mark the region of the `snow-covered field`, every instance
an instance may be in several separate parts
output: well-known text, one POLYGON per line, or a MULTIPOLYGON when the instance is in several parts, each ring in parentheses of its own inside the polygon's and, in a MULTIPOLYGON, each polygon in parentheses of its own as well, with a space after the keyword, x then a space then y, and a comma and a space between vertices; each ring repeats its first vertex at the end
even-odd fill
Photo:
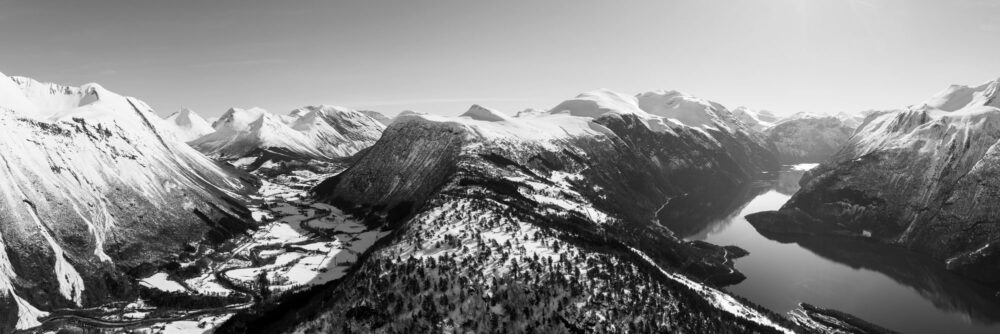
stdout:
POLYGON ((166 291, 173 292, 182 292, 187 291, 182 285, 175 281, 169 279, 167 273, 160 272, 141 280, 140 283, 141 285, 166 291))
MULTIPOLYGON (((323 284, 343 277, 363 253, 388 232, 372 229, 333 206, 308 199, 305 188, 330 176, 297 171, 270 181, 265 180, 257 195, 251 197, 260 203, 249 207, 260 227, 249 237, 237 240, 231 251, 209 256, 216 259, 205 272, 198 276, 180 281, 167 272, 158 272, 141 280, 141 285, 163 291, 215 296, 242 294, 247 290, 263 292, 261 278, 266 278, 268 292, 272 296, 311 286, 323 284), (234 285, 243 289, 234 290, 234 285)), ((142 330, 151 333, 207 333, 230 317, 233 313, 223 313, 196 318, 156 324, 142 330)), ((143 307, 131 307, 128 314, 140 319, 147 315, 143 307)), ((195 261, 181 265, 189 265, 195 261)))
MULTIPOLYGON (((215 265, 217 271, 236 284, 247 286, 258 284, 262 274, 266 277, 271 292, 283 292, 309 286, 323 284, 343 277, 360 255, 387 233, 369 229, 333 206, 306 199, 305 191, 285 185, 266 181, 259 193, 263 204, 250 207, 255 219, 260 219, 262 226, 234 249, 229 260, 215 265)), ((228 293, 212 272, 201 276, 187 280, 185 283, 200 292, 228 293)), ((314 175, 318 182, 325 175, 314 175)))

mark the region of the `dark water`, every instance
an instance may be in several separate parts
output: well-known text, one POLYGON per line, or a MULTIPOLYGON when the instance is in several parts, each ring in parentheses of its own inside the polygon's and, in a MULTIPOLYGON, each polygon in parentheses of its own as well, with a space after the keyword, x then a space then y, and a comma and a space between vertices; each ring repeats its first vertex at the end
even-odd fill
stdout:
POLYGON ((751 255, 736 260, 736 267, 749 278, 727 289, 782 314, 804 302, 849 313, 881 326, 904 333, 1000 333, 1000 297, 995 296, 997 292, 948 273, 938 264, 904 250, 861 240, 837 238, 817 238, 788 243, 777 242, 761 236, 743 217, 750 213, 778 209, 797 189, 797 182, 803 172, 787 170, 772 180, 722 195, 687 198, 665 208, 660 217, 662 222, 686 239, 707 241, 719 245, 736 245, 749 251, 751 255))

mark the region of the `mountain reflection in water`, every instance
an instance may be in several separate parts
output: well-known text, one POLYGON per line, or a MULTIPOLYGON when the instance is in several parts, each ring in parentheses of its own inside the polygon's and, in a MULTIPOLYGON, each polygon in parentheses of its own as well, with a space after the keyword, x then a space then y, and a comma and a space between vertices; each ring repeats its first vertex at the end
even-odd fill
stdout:
POLYGON ((795 308, 800 301, 849 313, 868 321, 904 333, 1000 333, 1000 299, 996 291, 949 273, 939 264, 906 250, 857 239, 818 237, 793 240, 770 240, 760 235, 743 217, 750 213, 778 209, 798 188, 798 181, 804 172, 787 169, 769 180, 723 193, 689 195, 671 200, 658 214, 659 221, 687 240, 701 240, 720 245, 736 245, 750 252, 749 256, 736 260, 736 268, 747 276, 746 280, 727 289, 782 314, 795 308))

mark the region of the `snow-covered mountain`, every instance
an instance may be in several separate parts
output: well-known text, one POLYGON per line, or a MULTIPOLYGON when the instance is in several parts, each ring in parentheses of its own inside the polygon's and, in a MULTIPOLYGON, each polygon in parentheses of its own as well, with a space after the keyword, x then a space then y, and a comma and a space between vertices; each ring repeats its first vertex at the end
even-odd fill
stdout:
POLYGON ((774 125, 779 119, 779 118, 769 111, 765 110, 757 110, 742 106, 740 106, 732 110, 734 117, 742 122, 752 129, 759 131, 761 131, 774 125))
POLYGON ((344 157, 352 155, 374 144, 381 135, 385 125, 368 114, 341 107, 320 105, 301 108, 292 113, 301 115, 291 123, 292 129, 303 133, 315 143, 317 149, 328 157, 344 157))
POLYGON ((748 218, 760 231, 777 235, 834 234, 868 237, 886 243, 904 246, 940 260, 951 270, 982 281, 1000 284, 1000 229, 995 223, 1000 217, 996 204, 1000 199, 1000 150, 1000 80, 977 86, 952 86, 923 103, 901 110, 870 114, 844 148, 835 157, 808 173, 802 182, 803 186, 780 211, 755 215, 748 218))
POLYGON ((304 134, 290 127, 282 117, 265 111, 259 108, 244 109, 238 108, 231 108, 222 115, 213 126, 216 131, 193 141, 191 145, 208 156, 224 160, 231 160, 243 158, 262 149, 272 149, 310 158, 326 158, 317 148, 314 142, 304 134))
POLYGON ((249 213, 240 203, 238 193, 246 192, 251 187, 239 172, 216 164, 174 137, 170 125, 155 114, 149 106, 137 99, 119 95, 93 83, 74 87, 39 82, 29 78, 0 76, 0 163, 0 248, 0 320, 0 333, 38 325, 37 317, 55 308, 90 306, 135 295, 134 274, 183 253, 186 246, 200 241, 220 242, 248 227, 249 213))
POLYGON ((693 192, 723 190, 750 182, 755 175, 778 166, 772 152, 719 105, 674 92, 652 92, 631 96, 604 90, 579 95, 543 113, 521 113, 518 117, 477 105, 458 117, 408 114, 399 116, 370 149, 342 173, 313 187, 312 194, 393 233, 381 240, 355 273, 339 284, 326 287, 259 318, 242 318, 230 322, 218 332, 330 331, 335 327, 360 332, 386 331, 423 332, 441 324, 474 332, 489 328, 512 332, 602 331, 637 326, 639 333, 681 328, 695 332, 790 331, 777 315, 744 303, 714 286, 735 283, 743 278, 731 265, 741 249, 680 240, 656 220, 659 209, 672 198, 693 192), (410 301, 428 300, 434 307, 410 301), (627 288, 635 294, 615 293, 627 288))
POLYGON ((211 133, 215 131, 211 124, 199 115, 190 109, 186 108, 181 109, 165 118, 165 119, 172 129, 177 138, 184 142, 189 142, 211 133))
POLYGON ((222 115, 213 125, 215 132, 190 142, 192 146, 209 156, 225 160, 245 159, 248 163, 262 156, 262 154, 279 156, 289 159, 315 159, 328 160, 350 156, 371 145, 379 138, 385 126, 377 120, 363 113, 345 108, 330 106, 311 106, 294 110, 287 115, 276 115, 259 108, 244 109, 232 108, 222 115))

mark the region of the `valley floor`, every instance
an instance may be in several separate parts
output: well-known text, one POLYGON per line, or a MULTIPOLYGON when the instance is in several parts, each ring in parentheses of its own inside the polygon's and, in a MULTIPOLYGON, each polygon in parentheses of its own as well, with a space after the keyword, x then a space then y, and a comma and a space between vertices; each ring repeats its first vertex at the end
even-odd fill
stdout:
POLYGON ((217 249, 201 249, 187 261, 165 268, 141 280, 142 297, 132 302, 121 302, 88 309, 58 310, 39 320, 44 324, 38 329, 72 327, 107 329, 124 329, 149 333, 188 333, 207 332, 237 312, 286 294, 342 278, 363 253, 388 232, 370 229, 333 206, 308 200, 305 194, 309 187, 331 175, 297 171, 265 180, 250 208, 259 227, 249 235, 237 239, 217 249))

